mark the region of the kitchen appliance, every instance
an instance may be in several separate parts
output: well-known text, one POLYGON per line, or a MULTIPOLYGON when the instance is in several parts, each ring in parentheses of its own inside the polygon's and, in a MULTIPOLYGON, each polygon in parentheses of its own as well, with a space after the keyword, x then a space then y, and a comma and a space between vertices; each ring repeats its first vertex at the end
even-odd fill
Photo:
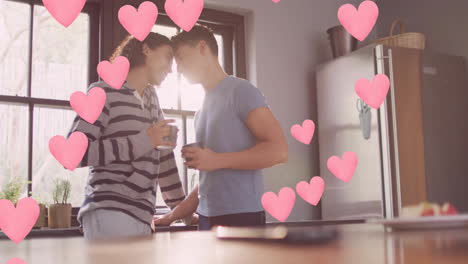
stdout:
POLYGON ((319 136, 320 172, 325 182, 325 190, 321 200, 322 220, 385 218, 392 218, 398 216, 402 207, 426 201, 438 203, 450 202, 461 211, 468 211, 468 201, 465 194, 468 182, 468 73, 463 57, 438 53, 433 51, 394 47, 373 44, 318 66, 317 73, 317 106, 318 114, 317 127, 319 136), (370 114, 370 137, 365 138, 356 103, 359 98, 354 89, 355 82, 362 78, 372 80, 375 74, 387 74, 390 80, 390 89, 386 100, 378 110, 372 108, 370 114), (352 179, 347 183, 340 180, 331 174, 327 167, 327 160, 332 156, 341 156, 348 151, 354 151, 358 157, 358 164, 352 179))

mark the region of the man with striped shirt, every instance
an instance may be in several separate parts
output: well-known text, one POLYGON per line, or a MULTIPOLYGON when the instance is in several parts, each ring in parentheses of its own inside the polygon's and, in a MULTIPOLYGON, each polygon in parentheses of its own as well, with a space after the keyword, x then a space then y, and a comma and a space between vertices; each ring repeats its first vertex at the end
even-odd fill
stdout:
POLYGON ((91 167, 85 190, 85 201, 80 210, 78 217, 79 222, 83 224, 85 239, 98 239, 150 235, 156 200, 156 187, 160 187, 165 202, 171 209, 179 204, 185 197, 172 150, 157 150, 156 146, 173 144, 162 139, 170 134, 168 124, 175 120, 165 120, 153 85, 160 84, 171 70, 172 58, 172 49, 168 38, 152 32, 142 43, 129 35, 115 51, 111 61, 118 56, 126 56, 132 64, 127 80, 120 89, 114 89, 104 82, 93 83, 87 91, 95 87, 102 87, 106 94, 105 106, 97 121, 91 124, 77 116, 68 135, 76 131, 82 132, 88 137, 89 145, 79 167, 91 167))

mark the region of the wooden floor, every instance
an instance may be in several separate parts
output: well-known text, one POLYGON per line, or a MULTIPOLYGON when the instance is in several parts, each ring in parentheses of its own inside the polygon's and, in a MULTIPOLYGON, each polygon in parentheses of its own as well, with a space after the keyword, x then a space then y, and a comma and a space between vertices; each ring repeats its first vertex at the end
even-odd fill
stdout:
POLYGON ((211 232, 200 232, 196 231, 156 233, 150 238, 133 240, 92 243, 88 243, 81 237, 66 238, 28 239, 17 245, 7 240, 0 240, 0 263, 6 263, 11 258, 18 257, 24 260, 29 264, 72 264, 85 263, 96 264, 100 263, 117 264, 123 263, 134 264, 156 263, 213 264, 229 263, 242 264, 252 263, 256 264, 265 263, 272 264, 311 263, 324 264, 329 263, 384 264, 405 263, 442 263, 446 264, 459 263, 468 263, 468 229, 452 229, 432 231, 386 232, 380 225, 358 224, 339 226, 341 234, 338 240, 322 245, 304 245, 300 246, 255 242, 223 241, 217 240, 211 232))

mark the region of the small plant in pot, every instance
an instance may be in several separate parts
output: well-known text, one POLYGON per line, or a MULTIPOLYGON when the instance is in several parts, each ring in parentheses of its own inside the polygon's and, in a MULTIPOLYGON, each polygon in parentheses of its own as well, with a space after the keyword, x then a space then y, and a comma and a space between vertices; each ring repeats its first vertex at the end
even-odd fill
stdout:
POLYGON ((49 205, 46 201, 42 194, 32 193, 33 192, 29 193, 32 194, 31 198, 35 200, 39 205, 40 211, 38 218, 35 225, 34 224, 34 228, 41 228, 49 226, 46 220, 46 212, 47 214, 46 208, 50 206, 49 205))
POLYGON ((4 199, 8 200, 16 206, 22 195, 25 191, 26 186, 27 188, 28 181, 22 177, 18 176, 15 176, 10 179, 8 183, 5 184, 0 193, 0 200, 4 199))
POLYGON ((54 188, 52 193, 54 204, 49 206, 48 215, 48 222, 49 228, 71 228, 71 222, 72 206, 68 202, 69 197, 71 189, 71 185, 70 181, 61 179, 56 179, 54 182, 54 188))

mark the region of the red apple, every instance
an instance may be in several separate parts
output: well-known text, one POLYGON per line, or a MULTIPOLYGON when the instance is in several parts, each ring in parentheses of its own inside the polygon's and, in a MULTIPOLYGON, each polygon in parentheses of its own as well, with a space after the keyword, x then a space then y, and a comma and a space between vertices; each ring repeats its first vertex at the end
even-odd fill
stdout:
POLYGON ((442 206, 441 214, 444 215, 458 215, 459 213, 457 209, 451 204, 447 202, 442 206))
POLYGON ((420 217, 421 216, 433 216, 437 213, 435 211, 436 209, 432 204, 427 202, 423 202, 421 205, 420 217))

